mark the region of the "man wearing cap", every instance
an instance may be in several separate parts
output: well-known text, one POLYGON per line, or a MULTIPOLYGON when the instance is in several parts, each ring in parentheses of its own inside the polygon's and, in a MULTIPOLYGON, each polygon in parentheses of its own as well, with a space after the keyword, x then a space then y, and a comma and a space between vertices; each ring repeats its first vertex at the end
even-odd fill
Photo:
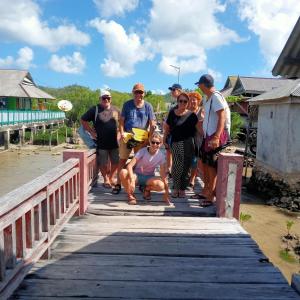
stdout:
POLYGON ((104 179, 103 187, 107 188, 111 188, 113 184, 113 180, 119 163, 119 148, 117 139, 118 125, 120 114, 119 110, 115 107, 111 105, 111 94, 108 90, 100 91, 100 96, 99 98, 100 102, 98 105, 91 108, 81 117, 81 122, 85 130, 89 132, 93 138, 97 141, 97 160, 98 166, 104 179), (93 128, 90 124, 91 121, 93 124, 93 128))
POLYGON ((205 74, 200 77, 199 81, 195 83, 202 91, 206 95, 206 99, 204 102, 204 108, 205 112, 203 126, 204 139, 201 148, 201 153, 204 169, 204 186, 203 193, 198 195, 198 199, 203 199, 201 206, 208 206, 213 204, 215 193, 217 173, 217 160, 219 152, 223 149, 230 139, 230 110, 227 102, 220 92, 216 91, 214 84, 214 80, 212 76, 208 74, 205 74))
MULTIPOLYGON (((145 92, 144 85, 141 83, 136 83, 133 87, 132 92, 134 98, 124 103, 122 110, 119 124, 119 128, 121 137, 120 144, 120 154, 119 152, 120 159, 118 167, 118 174, 125 165, 133 149, 135 153, 141 148, 146 145, 147 141, 144 143, 139 144, 131 149, 126 143, 125 137, 126 133, 132 133, 132 128, 137 128, 145 130, 150 130, 150 134, 154 131, 155 127, 155 117, 152 105, 144 100, 145 92)), ((118 177, 118 182, 112 191, 115 195, 119 193, 121 189, 120 179, 118 177)))
POLYGON ((173 107, 176 103, 177 106, 177 98, 182 91, 182 86, 180 84, 176 83, 174 84, 170 87, 168 89, 170 90, 172 99, 173 99, 173 107))

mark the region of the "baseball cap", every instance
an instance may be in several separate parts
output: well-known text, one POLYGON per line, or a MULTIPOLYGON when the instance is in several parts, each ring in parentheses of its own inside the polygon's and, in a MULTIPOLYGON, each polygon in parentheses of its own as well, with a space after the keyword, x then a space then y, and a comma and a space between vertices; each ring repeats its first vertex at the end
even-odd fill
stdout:
POLYGON ((145 91, 144 85, 141 83, 136 83, 133 87, 132 92, 139 91, 145 91))
POLYGON ((105 97, 103 96, 110 97, 111 97, 111 93, 107 90, 100 90, 100 97, 105 97))
POLYGON ((198 85, 203 84, 208 87, 210 87, 214 86, 214 78, 209 74, 205 74, 201 76, 198 82, 195 83, 195 85, 198 85))
POLYGON ((174 84, 170 87, 167 89, 172 90, 178 89, 182 90, 182 86, 180 84, 176 83, 174 84))

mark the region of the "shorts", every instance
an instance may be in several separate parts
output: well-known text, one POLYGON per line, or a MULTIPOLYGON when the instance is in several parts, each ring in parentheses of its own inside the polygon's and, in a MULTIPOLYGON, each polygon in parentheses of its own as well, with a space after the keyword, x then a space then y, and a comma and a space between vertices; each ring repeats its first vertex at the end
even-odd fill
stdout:
POLYGON ((97 162, 98 166, 102 166, 107 165, 109 159, 112 165, 117 165, 119 162, 119 148, 114 148, 116 149, 109 149, 111 150, 103 149, 98 149, 97 152, 97 162))
POLYGON ((152 175, 146 175, 140 174, 136 174, 137 178, 137 184, 141 186, 146 186, 147 181, 155 176, 154 174, 152 175))
POLYGON ((140 144, 132 149, 128 149, 127 146, 127 145, 121 138, 119 148, 119 155, 120 159, 125 159, 126 161, 129 157, 133 149, 134 153, 135 153, 143 147, 143 144, 140 144))
POLYGON ((221 149, 218 151, 215 150, 207 152, 205 150, 205 139, 203 139, 202 145, 200 150, 199 152, 201 153, 200 157, 203 163, 204 164, 205 164, 216 169, 217 169, 217 167, 218 157, 220 153, 223 149, 221 149))

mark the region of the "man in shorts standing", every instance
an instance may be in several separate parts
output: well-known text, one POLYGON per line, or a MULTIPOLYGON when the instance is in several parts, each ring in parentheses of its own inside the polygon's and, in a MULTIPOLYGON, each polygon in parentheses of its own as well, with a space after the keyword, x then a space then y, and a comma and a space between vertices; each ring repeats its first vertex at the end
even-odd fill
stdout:
MULTIPOLYGON (((133 149, 135 153, 140 149, 147 144, 147 141, 139 144, 133 148, 129 148, 125 141, 125 137, 126 133, 132 133, 132 128, 137 128, 145 130, 150 130, 150 135, 154 131, 156 123, 155 121, 155 117, 152 105, 144 100, 145 92, 144 85, 141 83, 136 83, 133 87, 132 92, 134 98, 124 103, 122 110, 119 124, 119 128, 121 137, 120 142, 120 158, 118 168, 118 174, 122 170, 126 163, 133 149)), ((118 182, 113 190, 113 194, 118 194, 121 189, 120 179, 118 177, 118 182)))
POLYGON ((119 148, 117 138, 118 121, 120 117, 120 113, 118 109, 111 105, 111 93, 106 90, 101 92, 99 97, 100 103, 87 111, 81 118, 81 122, 85 130, 87 130, 97 142, 97 160, 98 166, 104 179, 103 187, 107 188, 111 188, 114 184, 113 180, 119 163, 119 148), (93 127, 89 124, 93 121, 93 127), (95 114, 97 115, 95 119, 95 114))
POLYGON ((204 187, 202 195, 199 195, 199 199, 203 199, 201 206, 208 206, 213 204, 215 193, 217 174, 217 161, 218 155, 222 148, 230 139, 230 111, 227 102, 220 92, 216 91, 214 84, 214 80, 212 76, 208 74, 205 74, 200 77, 199 81, 195 83, 202 91, 206 95, 206 99, 204 102, 204 106, 205 114, 204 112, 203 130, 204 138, 201 149, 201 155, 203 163, 204 181, 204 187))

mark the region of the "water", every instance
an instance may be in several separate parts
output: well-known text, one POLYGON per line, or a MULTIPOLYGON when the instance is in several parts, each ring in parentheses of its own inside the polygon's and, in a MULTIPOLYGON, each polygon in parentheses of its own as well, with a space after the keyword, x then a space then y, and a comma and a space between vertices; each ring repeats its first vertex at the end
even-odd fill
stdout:
POLYGON ((32 149, 30 150, 18 150, 8 151, 0 153, 0 197, 18 187, 45 173, 50 169, 62 163, 62 157, 61 150, 63 149, 50 151, 42 150, 36 150, 32 149))

